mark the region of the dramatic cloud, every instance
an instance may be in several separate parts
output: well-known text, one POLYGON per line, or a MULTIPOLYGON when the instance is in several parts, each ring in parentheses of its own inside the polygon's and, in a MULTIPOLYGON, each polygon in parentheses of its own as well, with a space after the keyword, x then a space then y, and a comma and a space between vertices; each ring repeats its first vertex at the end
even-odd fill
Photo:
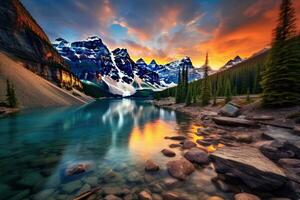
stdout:
MULTIPOLYGON (((228 60, 238 55, 246 58, 270 44, 277 17, 280 0, 184 0, 133 0, 129 1, 119 0, 63 0, 59 1, 45 0, 21 0, 34 17, 41 25, 52 40, 62 37, 70 41, 83 39, 92 35, 99 35, 110 48, 127 48, 131 56, 135 60, 142 57, 148 62, 155 58, 159 63, 164 63, 190 55, 195 66, 201 66, 204 61, 205 52, 209 51, 211 67, 217 68, 221 66, 228 60)), ((294 1, 298 17, 300 20, 300 1, 294 1)))

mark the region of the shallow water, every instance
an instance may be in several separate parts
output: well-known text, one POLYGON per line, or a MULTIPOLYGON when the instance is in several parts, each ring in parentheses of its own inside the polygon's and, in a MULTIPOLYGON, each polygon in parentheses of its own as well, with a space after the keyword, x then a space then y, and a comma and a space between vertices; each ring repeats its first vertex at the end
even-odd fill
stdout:
MULTIPOLYGON (((218 190, 210 180, 217 175, 211 166, 201 167, 184 182, 180 182, 168 187, 164 182, 169 176, 166 170, 166 161, 181 157, 182 152, 176 149, 172 149, 177 153, 176 158, 168 158, 163 156, 160 151, 172 143, 178 142, 164 139, 165 136, 184 134, 196 140, 195 133, 198 127, 185 115, 155 107, 143 101, 124 99, 122 100, 102 100, 80 107, 74 107, 50 109, 40 109, 22 112, 12 116, 0 119, 0 199, 71 199, 95 187, 101 186, 108 194, 111 190, 121 194, 123 189, 130 189, 134 199, 137 192, 143 189, 147 189, 157 194, 167 191, 174 191, 187 196, 191 199, 204 199, 212 195, 219 195, 226 199, 230 198, 233 194, 226 194, 218 190), (144 164, 147 159, 151 159, 160 165, 161 171, 154 173, 145 173, 144 164), (79 163, 86 167, 84 172, 71 175, 67 175, 70 169, 79 163)), ((96 197, 104 196, 103 192, 96 197)))

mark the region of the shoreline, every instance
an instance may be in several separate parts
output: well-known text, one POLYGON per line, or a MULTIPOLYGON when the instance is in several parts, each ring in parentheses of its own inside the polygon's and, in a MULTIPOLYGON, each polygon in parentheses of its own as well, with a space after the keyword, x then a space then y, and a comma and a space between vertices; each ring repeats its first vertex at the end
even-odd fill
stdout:
POLYGON ((152 100, 154 106, 168 109, 184 113, 192 118, 196 125, 204 126, 198 129, 196 135, 204 138, 198 144, 206 146, 212 144, 212 141, 217 141, 216 151, 208 152, 211 161, 214 165, 216 171, 222 178, 216 181, 221 181, 225 184, 230 181, 231 177, 226 176, 226 173, 232 174, 241 181, 239 184, 246 184, 250 189, 250 193, 260 196, 260 191, 268 192, 269 186, 274 191, 280 192, 284 190, 284 194, 278 194, 279 197, 287 197, 293 199, 300 197, 300 177, 297 173, 297 170, 291 167, 291 162, 300 163, 300 146, 299 117, 297 116, 300 111, 299 107, 277 109, 275 110, 261 108, 258 100, 247 104, 236 98, 232 99, 233 104, 238 106, 240 110, 239 116, 231 117, 223 117, 220 111, 226 105, 220 101, 216 106, 208 106, 202 107, 197 104, 192 104, 188 106, 184 104, 175 104, 174 98, 167 98, 159 100, 152 100), (237 122, 255 123, 257 126, 253 127, 244 127, 245 124, 237 125, 237 122), (269 177, 273 182, 271 183, 264 177, 266 174, 274 174, 269 177), (217 119, 225 120, 226 123, 232 123, 229 125, 221 124, 217 119), (267 188, 259 188, 259 184, 267 184, 267 188), (280 181, 285 184, 280 186, 280 181), (290 151, 294 155, 288 155, 290 151), (291 118, 294 115, 298 117, 291 118))

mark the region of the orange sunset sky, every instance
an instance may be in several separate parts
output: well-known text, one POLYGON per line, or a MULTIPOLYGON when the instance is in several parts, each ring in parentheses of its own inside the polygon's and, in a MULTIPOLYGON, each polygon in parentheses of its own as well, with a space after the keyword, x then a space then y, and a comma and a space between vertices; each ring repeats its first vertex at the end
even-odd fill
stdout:
MULTIPOLYGON (((134 61, 141 57, 148 63, 153 59, 162 64, 187 56, 191 58, 195 68, 203 65, 206 51, 209 51, 210 65, 215 69, 221 67, 229 60, 238 55, 245 58, 269 45, 272 37, 272 31, 275 27, 279 8, 280 0, 185 0, 133 0, 129 1, 115 0, 64 0, 60 1, 42 0, 22 0, 22 2, 46 32, 51 40, 61 37, 70 42, 83 40, 89 36, 98 35, 111 51, 115 48, 126 48, 134 61)), ((300 29, 300 0, 294 0, 294 5, 298 19, 297 24, 300 29)))

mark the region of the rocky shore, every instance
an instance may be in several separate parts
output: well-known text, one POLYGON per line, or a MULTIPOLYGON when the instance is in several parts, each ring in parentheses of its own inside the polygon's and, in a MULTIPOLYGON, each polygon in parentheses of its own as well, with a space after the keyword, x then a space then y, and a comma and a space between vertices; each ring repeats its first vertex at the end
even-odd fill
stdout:
MULTIPOLYGON (((172 98, 152 102, 154 105, 186 113, 192 117, 197 124, 203 127, 198 129, 196 134, 204 137, 194 144, 186 139, 181 140, 180 147, 183 152, 183 158, 175 161, 170 161, 167 166, 170 175, 180 180, 185 180, 187 176, 200 166, 206 165, 211 163, 218 175, 213 181, 224 191, 229 191, 232 184, 240 189, 235 191, 234 199, 238 200, 247 199, 300 199, 300 149, 299 118, 298 114, 300 110, 299 107, 293 108, 273 110, 261 109, 258 102, 246 104, 238 99, 236 99, 226 105, 221 103, 216 106, 201 107, 197 105, 186 106, 182 104, 175 104, 172 98), (207 147, 212 145, 216 148, 212 151, 208 151, 207 147), (193 163, 194 168, 185 162, 193 163)), ((207 199, 222 199, 222 197, 211 197, 207 199)), ((178 147, 175 143, 172 147, 178 147)))

